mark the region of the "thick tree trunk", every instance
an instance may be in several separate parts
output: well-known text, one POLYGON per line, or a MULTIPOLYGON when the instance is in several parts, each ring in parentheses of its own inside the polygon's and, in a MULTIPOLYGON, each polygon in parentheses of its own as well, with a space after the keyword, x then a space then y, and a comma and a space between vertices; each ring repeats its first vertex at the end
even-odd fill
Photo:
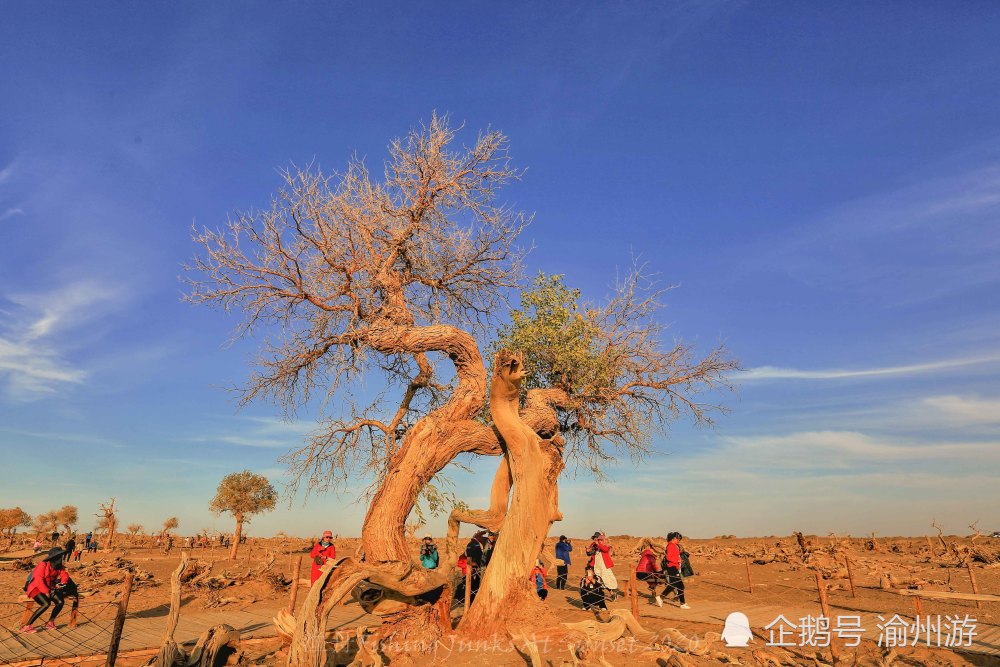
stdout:
POLYGON ((392 562, 408 562, 411 558, 405 541, 405 522, 415 505, 421 488, 461 452, 474 452, 482 454, 500 454, 499 444, 491 429, 473 420, 453 421, 442 421, 434 414, 417 422, 408 435, 400 451, 393 460, 390 470, 369 507, 362 530, 362 547, 367 563, 392 562))
POLYGON ((234 560, 236 559, 241 536, 242 534, 242 528, 244 520, 242 513, 236 513, 236 527, 232 546, 230 552, 229 559, 234 560))
POLYGON ((498 355, 491 390, 491 417, 504 442, 513 484, 513 492, 509 508, 483 581, 472 607, 461 622, 461 630, 466 634, 483 637, 515 629, 519 616, 530 617, 533 606, 540 603, 528 578, 552 522, 561 519, 557 505, 557 479, 563 467, 560 448, 561 439, 544 440, 518 415, 518 391, 524 373, 520 357, 502 350, 498 355))
POLYGON ((416 423, 407 433, 398 451, 390 461, 389 470, 370 506, 362 529, 362 547, 367 563, 410 561, 405 540, 405 521, 414 507, 421 488, 461 451, 499 454, 498 446, 489 429, 474 420, 484 405, 486 391, 486 371, 474 338, 466 332, 447 326, 414 327, 402 326, 376 330, 369 334, 367 343, 377 350, 392 354, 407 352, 416 354, 435 351, 446 353, 454 364, 458 384, 448 402, 416 423))

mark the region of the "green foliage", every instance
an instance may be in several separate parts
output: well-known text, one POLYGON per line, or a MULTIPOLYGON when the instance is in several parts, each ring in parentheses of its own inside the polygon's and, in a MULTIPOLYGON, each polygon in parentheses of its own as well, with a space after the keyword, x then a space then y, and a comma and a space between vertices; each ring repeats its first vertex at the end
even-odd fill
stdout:
POLYGON ((706 390, 730 387, 726 376, 740 366, 721 345, 699 360, 690 346, 677 342, 666 348, 661 340, 665 327, 656 319, 662 293, 639 267, 620 280, 605 304, 581 304, 581 291, 565 286, 562 276, 540 273, 521 296, 521 308, 512 312, 511 323, 500 330, 492 352, 505 348, 522 353, 526 373, 525 390, 542 390, 534 397, 556 412, 559 431, 566 443, 564 458, 572 468, 582 467, 601 479, 604 467, 625 455, 635 461, 652 452, 653 432, 664 432, 671 421, 689 415, 696 424, 712 425, 711 414, 724 408, 694 400, 695 395, 706 390))
POLYGON ((210 510, 217 514, 228 512, 232 514, 239 520, 245 520, 248 515, 258 514, 274 509, 278 497, 277 493, 266 477, 245 470, 225 476, 218 486, 216 495, 210 503, 210 510))
POLYGON ((501 328, 494 351, 504 347, 522 352, 528 374, 525 385, 528 389, 553 387, 565 390, 568 394, 593 393, 596 389, 612 385, 616 374, 612 359, 606 354, 607 342, 598 324, 580 304, 581 291, 565 286, 562 275, 550 275, 540 272, 530 287, 521 294, 521 308, 511 312, 511 324, 501 328))
POLYGON ((421 488, 417 502, 414 506, 413 515, 416 523, 421 526, 426 525, 428 517, 436 517, 442 514, 450 513, 454 509, 468 510, 468 504, 458 499, 453 489, 453 482, 442 473, 438 473, 435 477, 421 488))

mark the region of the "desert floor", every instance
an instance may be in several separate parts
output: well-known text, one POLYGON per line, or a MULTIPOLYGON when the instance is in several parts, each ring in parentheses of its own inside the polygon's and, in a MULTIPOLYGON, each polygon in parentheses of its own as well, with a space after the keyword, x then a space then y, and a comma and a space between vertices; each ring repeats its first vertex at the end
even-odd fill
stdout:
MULTIPOLYGON (((662 608, 650 603, 644 582, 638 585, 639 619, 645 629, 659 632, 671 627, 694 639, 714 638, 730 612, 745 612, 755 635, 748 648, 712 645, 741 664, 818 664, 829 660, 829 649, 808 645, 800 619, 821 614, 815 571, 822 572, 828 583, 831 624, 843 628, 857 616, 866 632, 860 647, 840 649, 846 664, 1000 665, 1000 603, 923 599, 919 615, 944 623, 941 639, 911 638, 907 646, 878 647, 879 623, 890 628, 913 622, 918 613, 913 598, 899 594, 899 589, 972 593, 969 568, 957 559, 969 554, 980 594, 1000 594, 1000 539, 944 537, 948 552, 937 538, 850 538, 805 536, 806 543, 787 537, 685 540, 696 575, 685 580, 689 611, 667 601, 662 608), (965 619, 976 630, 970 652, 947 649, 949 623, 965 619), (778 628, 764 629, 781 614, 793 624, 785 633, 786 648, 766 645, 779 637, 778 628), (855 587, 852 595, 845 559, 849 559, 855 587)), ((268 620, 288 603, 292 564, 312 546, 308 539, 249 539, 234 563, 223 548, 190 550, 202 578, 184 585, 177 641, 189 642, 214 623, 229 622, 251 639, 245 653, 255 664, 276 664, 280 645, 268 620)), ((165 556, 159 548, 129 546, 114 551, 85 554, 68 568, 81 589, 81 620, 76 635, 91 627, 91 646, 106 645, 106 635, 99 632, 111 623, 127 565, 138 570, 123 634, 121 665, 140 665, 149 657, 128 655, 137 648, 156 649, 164 632, 169 604, 169 578, 180 559, 180 548, 165 556)), ((63 632, 69 645, 68 608, 58 618, 61 628, 25 638, 16 634, 23 609, 22 588, 27 572, 17 568, 18 559, 31 555, 30 549, 0 554, 0 665, 26 660, 28 655, 53 655, 63 632)), ((413 646, 411 664, 530 665, 527 656, 507 641, 474 646, 439 645, 434 650, 413 646)), ((571 623, 595 618, 580 607, 575 587, 582 575, 587 540, 575 539, 568 590, 554 590, 555 570, 550 566, 548 605, 561 622, 571 623)), ((613 665, 654 664, 661 655, 627 639, 588 648, 591 660, 600 656, 613 665)), ((638 556, 640 538, 612 535, 618 577, 623 590, 638 556)), ((380 622, 350 601, 335 612, 329 627, 341 633, 380 622)), ((538 641, 543 661, 558 665, 571 660, 568 647, 557 641, 538 641)), ((722 655, 683 656, 689 665, 721 664, 722 655)), ((338 555, 354 555, 358 539, 337 539, 338 555)), ((608 604, 611 608, 632 609, 627 595, 608 604)), ((308 578, 308 557, 304 557, 301 578, 308 578)), ((554 540, 549 539, 544 550, 551 555, 554 540)), ((76 654, 98 653, 80 648, 76 654)), ((662 550, 661 537, 653 545, 662 550)), ((46 658, 44 665, 60 664, 46 658)))

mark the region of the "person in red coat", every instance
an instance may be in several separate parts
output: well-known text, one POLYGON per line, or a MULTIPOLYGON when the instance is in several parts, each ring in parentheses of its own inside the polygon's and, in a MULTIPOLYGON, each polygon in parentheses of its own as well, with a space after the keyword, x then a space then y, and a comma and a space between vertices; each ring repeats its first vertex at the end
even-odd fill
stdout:
POLYGON ((20 629, 22 633, 34 633, 38 631, 34 626, 35 621, 47 610, 51 607, 52 611, 48 622, 44 628, 51 629, 56 628, 55 619, 62 609, 64 602, 63 597, 56 592, 60 582, 60 571, 64 571, 63 564, 64 550, 58 547, 53 547, 42 561, 37 564, 33 570, 25 589, 28 597, 33 599, 39 606, 34 612, 25 626, 20 629))
POLYGON ((644 548, 640 555, 635 573, 636 579, 647 583, 650 593, 650 601, 662 607, 662 599, 656 592, 658 584, 661 583, 662 577, 659 564, 650 540, 646 539, 642 545, 644 548))
POLYGON ((680 532, 672 532, 667 535, 667 543, 665 551, 666 589, 664 595, 675 592, 677 600, 681 609, 690 609, 690 605, 686 605, 684 583, 680 573, 681 562, 680 549, 678 544, 682 536, 680 532))
POLYGON ((328 560, 336 558, 336 550, 332 541, 333 535, 331 531, 328 530, 323 533, 321 540, 314 545, 310 554, 313 561, 311 571, 311 584, 315 582, 319 577, 321 573, 321 568, 328 560))

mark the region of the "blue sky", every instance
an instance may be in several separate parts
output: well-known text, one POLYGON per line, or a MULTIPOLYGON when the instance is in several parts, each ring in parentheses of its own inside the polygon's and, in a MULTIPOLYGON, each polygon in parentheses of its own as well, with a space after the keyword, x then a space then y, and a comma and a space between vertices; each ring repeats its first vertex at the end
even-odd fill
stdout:
MULTIPOLYGON (((182 302, 181 265, 192 257, 191 225, 219 226, 231 211, 263 205, 280 182, 276 171, 293 163, 339 168, 355 153, 378 165, 387 142, 438 110, 474 131, 490 125, 505 132, 525 177, 504 196, 536 217, 525 237, 529 269, 559 274, 597 300, 637 253, 671 290, 664 313, 674 335, 706 349, 723 340, 746 367, 735 394, 721 397, 732 411, 711 431, 676 423, 649 462, 616 468, 608 485, 571 477, 562 483, 563 533, 734 534, 840 533, 923 534, 935 518, 950 532, 966 532, 969 523, 1000 530, 1000 198, 1000 8, 988 3, 847 3, 833 8, 807 3, 362 3, 175 3, 137 4, 6 3, 0 11, 0 452, 4 466, 0 506, 20 505, 33 514, 71 502, 87 516, 111 495, 118 498, 123 521, 153 527, 178 514, 183 532, 230 525, 206 509, 221 476, 246 467, 281 480, 279 457, 310 431, 308 419, 286 424, 276 406, 259 403, 238 412, 228 389, 245 379, 258 339, 227 344, 237 318, 182 302)), ((323 496, 257 518, 250 531, 358 534, 363 509, 349 497, 323 496)), ((459 496, 481 506, 493 461, 455 475, 459 496)))

